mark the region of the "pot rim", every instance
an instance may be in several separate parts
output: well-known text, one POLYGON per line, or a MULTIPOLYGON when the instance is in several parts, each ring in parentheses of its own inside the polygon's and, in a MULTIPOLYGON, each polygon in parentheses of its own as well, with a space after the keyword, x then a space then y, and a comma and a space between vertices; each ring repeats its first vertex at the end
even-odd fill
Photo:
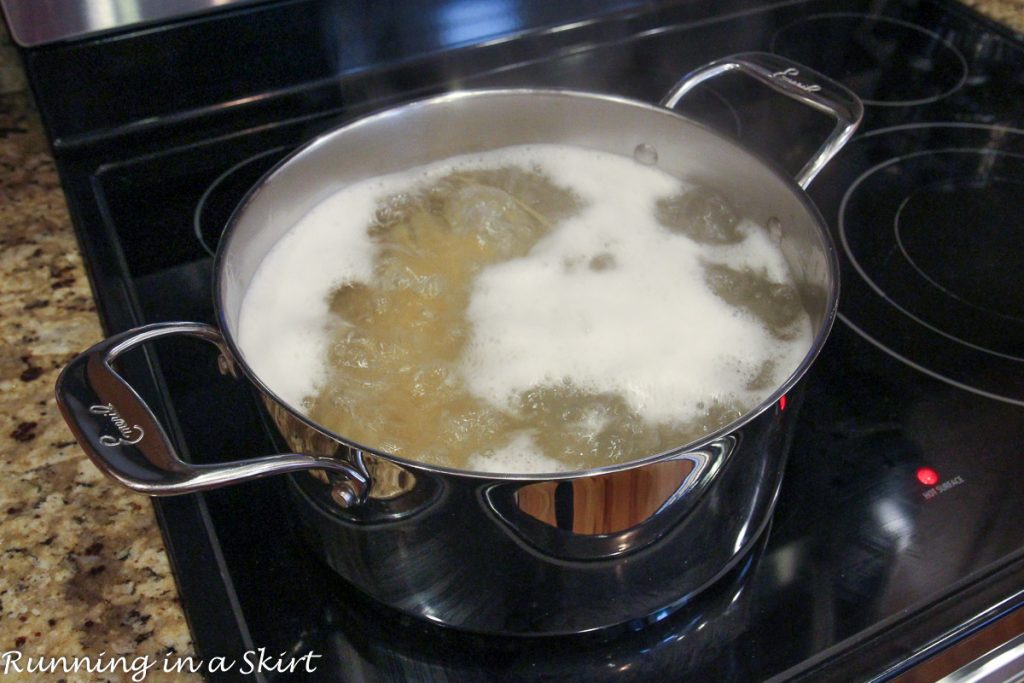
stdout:
POLYGON ((231 214, 217 247, 213 270, 213 286, 215 319, 233 363, 260 392, 310 429, 344 446, 385 459, 412 470, 473 479, 528 482, 576 479, 625 471, 703 449, 755 419, 792 390, 817 358, 831 331, 838 311, 840 284, 840 268, 836 249, 823 217, 804 189, 774 161, 766 159, 700 122, 665 107, 626 97, 560 88, 485 88, 452 91, 415 100, 360 117, 324 132, 299 146, 280 160, 251 187, 231 214), (721 143, 763 165, 789 188, 814 221, 821 239, 832 285, 829 289, 825 315, 809 349, 796 369, 766 398, 735 420, 697 440, 637 459, 593 469, 543 473, 495 473, 438 466, 400 456, 362 444, 325 428, 279 397, 248 364, 225 319, 223 301, 226 255, 240 219, 265 186, 285 167, 302 162, 301 158, 350 130, 370 125, 410 110, 447 105, 468 99, 492 97, 532 97, 537 95, 595 100, 616 106, 624 106, 674 118, 688 126, 696 126, 713 135, 721 143))

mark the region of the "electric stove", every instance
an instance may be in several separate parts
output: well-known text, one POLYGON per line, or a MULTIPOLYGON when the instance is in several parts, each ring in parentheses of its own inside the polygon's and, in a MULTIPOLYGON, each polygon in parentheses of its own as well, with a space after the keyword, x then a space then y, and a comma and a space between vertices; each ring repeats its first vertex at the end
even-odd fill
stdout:
MULTIPOLYGON (((809 189, 832 231, 842 262, 841 316, 808 378, 774 521, 757 548, 723 579, 672 614, 594 634, 553 638, 497 638, 456 632, 400 615, 355 593, 309 553, 293 531, 281 479, 154 502, 199 656, 239 659, 245 651, 318 655, 316 678, 346 681, 885 679, 904 671, 1024 604, 1024 527, 1016 516, 1024 505, 1024 278, 1024 45, 1020 37, 953 2, 848 0, 633 2, 509 0, 332 3, 316 0, 252 2, 83 35, 23 49, 26 66, 58 163, 75 226, 107 333, 155 321, 212 321, 211 259, 224 223, 246 190, 291 149, 321 132, 374 110, 453 89, 528 86, 573 88, 657 102, 683 73, 736 51, 768 51, 790 57, 843 82, 865 100, 866 117, 857 135, 809 189)), ((222 462, 281 450, 252 390, 218 373, 214 352, 187 340, 167 340, 127 359, 124 372, 156 409, 183 453, 194 462, 222 462)), ((795 173, 827 134, 832 122, 737 76, 726 76, 692 93, 679 108, 795 173)), ((251 680, 288 680, 299 675, 263 671, 251 680)))

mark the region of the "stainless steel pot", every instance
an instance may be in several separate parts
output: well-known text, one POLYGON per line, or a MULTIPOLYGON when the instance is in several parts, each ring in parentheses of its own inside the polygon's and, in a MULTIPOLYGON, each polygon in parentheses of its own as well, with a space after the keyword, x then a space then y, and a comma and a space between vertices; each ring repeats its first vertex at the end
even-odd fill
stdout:
POLYGON ((57 380, 58 404, 79 442, 101 471, 131 489, 151 495, 183 494, 286 472, 298 521, 313 547, 344 578, 372 597, 413 615, 458 628, 504 634, 545 634, 579 632, 657 615, 687 600, 732 567, 765 529, 779 489, 797 385, 825 342, 837 308, 839 267, 822 218, 802 190, 853 133, 863 110, 851 92, 821 75, 772 54, 748 53, 717 61, 684 77, 658 106, 596 94, 541 90, 460 91, 375 114, 313 140, 278 165, 247 197, 230 221, 216 258, 215 293, 219 330, 193 322, 150 325, 108 338, 73 360, 57 380), (242 298, 261 260, 282 235, 313 206, 346 184, 456 155, 527 143, 561 143, 627 155, 655 151, 662 170, 698 180, 727 195, 744 216, 779 228, 778 238, 815 328, 814 344, 797 370, 762 403, 735 422, 697 442, 626 464, 555 476, 493 475, 431 467, 361 446, 314 423, 283 401, 251 369, 235 341, 242 298), (218 465, 186 464, 143 401, 112 367, 117 357, 140 344, 166 335, 190 335, 217 345, 224 369, 242 374, 261 392, 269 412, 294 452, 218 465), (794 181, 769 164, 703 126, 670 111, 680 98, 700 82, 734 69, 750 75, 777 91, 833 116, 837 123, 829 139, 794 181))

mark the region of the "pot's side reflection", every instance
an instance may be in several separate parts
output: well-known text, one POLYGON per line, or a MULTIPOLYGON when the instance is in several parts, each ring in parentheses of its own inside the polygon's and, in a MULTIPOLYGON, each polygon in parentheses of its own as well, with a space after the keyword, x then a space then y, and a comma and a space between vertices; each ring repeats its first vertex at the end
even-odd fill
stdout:
MULTIPOLYGON (((332 502, 329 485, 306 473, 288 478, 295 519, 308 545, 342 577, 368 596, 414 617, 479 633, 513 635, 574 634, 646 619, 658 619, 692 600, 745 558, 767 526, 781 480, 796 401, 791 393, 789 407, 773 406, 742 427, 699 450, 679 453, 635 468, 587 477, 535 482, 439 473, 393 463, 389 465, 415 470, 415 487, 392 499, 371 498, 346 510, 332 502), (675 476, 647 489, 669 497, 639 504, 634 512, 656 510, 642 521, 617 532, 591 534, 553 526, 519 509, 516 492, 538 484, 581 486, 580 491, 627 494, 640 488, 634 470, 656 467, 651 476, 675 476), (599 485, 587 479, 609 478, 599 485)), ((626 526, 640 516, 605 514, 626 503, 606 496, 602 505, 581 507, 599 518, 606 517, 626 526)), ((594 530, 596 522, 581 520, 579 529, 594 530)), ((373 467, 372 456, 355 453, 373 467)))
POLYGON ((700 490, 708 486, 715 474, 731 457, 739 442, 739 435, 727 435, 711 443, 703 450, 687 452, 637 468, 586 477, 528 483, 505 483, 488 486, 483 496, 484 510, 495 514, 510 537, 558 560, 606 560, 637 551, 653 543, 680 521, 699 500, 700 490))
POLYGON ((633 476, 626 478, 607 475, 560 482, 548 481, 525 485, 514 493, 515 504, 521 512, 551 526, 583 535, 598 535, 623 531, 642 523, 652 516, 675 496, 683 493, 695 469, 702 469, 707 460, 701 453, 698 457, 675 459, 632 471, 633 476))

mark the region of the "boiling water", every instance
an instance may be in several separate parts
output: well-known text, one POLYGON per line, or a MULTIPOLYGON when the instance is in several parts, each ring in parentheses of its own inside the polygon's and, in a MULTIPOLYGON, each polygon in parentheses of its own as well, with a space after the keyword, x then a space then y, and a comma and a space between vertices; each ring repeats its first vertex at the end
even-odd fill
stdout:
POLYGON ((333 431, 365 445, 427 463, 493 472, 548 472, 589 469, 647 456, 691 441, 734 420, 762 400, 794 371, 811 345, 811 327, 782 256, 761 226, 741 218, 722 196, 627 158, 566 146, 528 146, 462 157, 348 186, 313 209, 268 253, 245 297, 238 338, 247 362, 275 393, 333 431))

